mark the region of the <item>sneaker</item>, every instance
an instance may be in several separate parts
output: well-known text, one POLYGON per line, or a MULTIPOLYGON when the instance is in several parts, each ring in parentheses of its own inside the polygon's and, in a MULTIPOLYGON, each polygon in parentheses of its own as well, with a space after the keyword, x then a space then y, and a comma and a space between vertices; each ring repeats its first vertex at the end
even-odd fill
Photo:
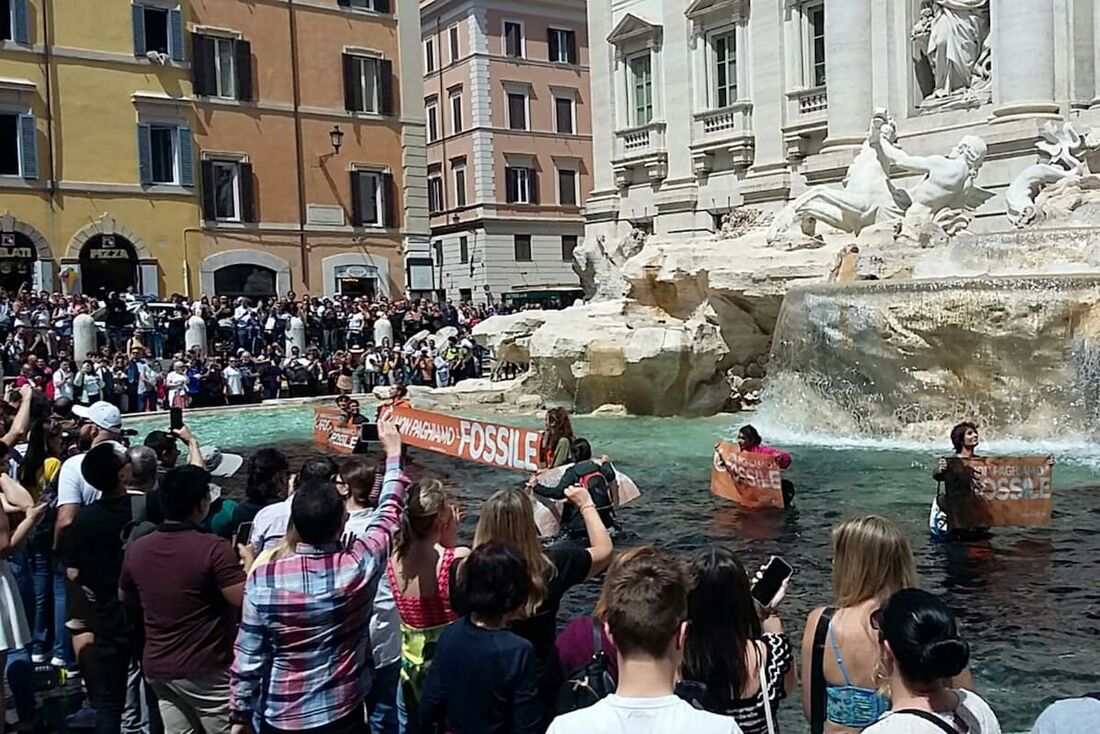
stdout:
MULTIPOLYGON (((50 659, 49 664, 54 667, 61 668, 67 668, 67 662, 59 656, 55 656, 50 659)), ((37 662, 45 662, 45 656, 42 656, 42 660, 37 662)))
POLYGON ((66 718, 65 723, 67 728, 72 729, 94 729, 96 725, 96 719, 95 710, 84 700, 80 709, 66 718))
POLYGON ((31 656, 32 663, 37 664, 41 664, 46 662, 47 658, 45 654, 39 653, 33 653, 31 656))

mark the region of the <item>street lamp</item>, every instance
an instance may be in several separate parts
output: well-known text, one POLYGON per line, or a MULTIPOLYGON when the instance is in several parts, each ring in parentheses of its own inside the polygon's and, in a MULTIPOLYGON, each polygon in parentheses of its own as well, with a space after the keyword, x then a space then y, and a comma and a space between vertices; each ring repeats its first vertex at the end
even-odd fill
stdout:
POLYGON ((345 133, 341 129, 339 125, 334 125, 333 129, 329 131, 330 140, 334 153, 338 154, 341 147, 343 138, 345 133))

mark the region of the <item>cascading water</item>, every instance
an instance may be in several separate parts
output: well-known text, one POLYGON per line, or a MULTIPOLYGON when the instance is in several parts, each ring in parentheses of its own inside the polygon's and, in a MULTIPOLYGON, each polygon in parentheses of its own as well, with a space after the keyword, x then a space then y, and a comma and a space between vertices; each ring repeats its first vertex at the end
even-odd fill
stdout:
POLYGON ((926 440, 945 436, 949 426, 961 419, 974 419, 990 434, 1036 440, 1080 440, 1090 438, 1100 426, 1100 277, 1075 275, 1044 275, 821 284, 793 287, 787 294, 775 333, 763 402, 757 420, 772 432, 817 436, 926 440))

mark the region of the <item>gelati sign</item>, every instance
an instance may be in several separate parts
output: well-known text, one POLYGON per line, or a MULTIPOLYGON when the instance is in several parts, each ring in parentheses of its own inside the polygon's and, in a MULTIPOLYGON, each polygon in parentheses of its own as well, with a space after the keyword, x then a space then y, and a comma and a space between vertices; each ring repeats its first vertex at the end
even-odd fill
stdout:
POLYGON ((1047 457, 978 457, 966 460, 950 457, 947 462, 961 462, 970 473, 970 492, 956 498, 948 495, 945 510, 950 528, 977 528, 1001 526, 1033 526, 1050 524, 1053 492, 1052 467, 1047 457))
POLYGON ((35 259, 35 253, 33 247, 19 242, 26 237, 15 233, 2 233, 0 236, 0 259, 7 259, 30 260, 35 259))
POLYGON ((715 447, 711 478, 711 490, 713 494, 732 501, 746 508, 783 508, 782 472, 773 456, 743 452, 737 444, 721 440, 715 447))
POLYGON ((461 418, 400 406, 392 409, 402 440, 412 446, 449 455, 458 458, 510 470, 530 472, 537 471, 541 431, 508 426, 472 419, 461 418))

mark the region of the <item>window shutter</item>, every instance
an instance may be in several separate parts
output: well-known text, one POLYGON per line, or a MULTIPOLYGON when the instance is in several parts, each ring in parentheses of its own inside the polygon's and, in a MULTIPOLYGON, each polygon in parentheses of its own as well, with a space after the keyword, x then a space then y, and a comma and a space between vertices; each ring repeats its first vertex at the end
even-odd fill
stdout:
POLYGON ((505 173, 506 201, 508 203, 514 203, 516 199, 515 191, 516 187, 516 179, 515 170, 510 167, 506 167, 505 173))
POLYGON ((395 182, 392 174, 388 173, 382 174, 383 222, 386 227, 392 228, 397 226, 397 220, 396 209, 398 201, 396 190, 395 182))
POLYGON ((352 226, 362 226, 363 222, 362 189, 360 171, 350 171, 352 226))
POLYGON ((35 117, 30 114, 19 115, 19 131, 22 166, 22 178, 27 179, 38 179, 37 141, 37 131, 35 117))
POLYGON ((538 172, 533 168, 528 168, 528 175, 530 199, 529 203, 534 204, 539 204, 539 199, 538 172))
POLYGON ((342 54, 343 64, 345 104, 345 109, 349 111, 357 111, 362 106, 357 104, 357 97, 361 97, 361 92, 356 73, 356 60, 350 54, 342 54))
POLYGON ((177 129, 177 137, 179 149, 179 182, 181 186, 189 187, 194 186, 194 171, 193 138, 191 129, 187 126, 179 126, 177 129))
POLYGON ((144 7, 136 4, 131 6, 134 47, 134 55, 140 57, 145 55, 147 51, 145 38, 144 19, 144 7))
POLYGON ((13 0, 13 26, 12 30, 13 40, 18 43, 25 44, 30 43, 27 3, 27 0, 13 0))
POLYGON ((181 10, 177 8, 169 11, 170 53, 172 60, 177 61, 183 61, 185 57, 184 54, 184 37, 182 15, 181 10))
POLYGON ((216 220, 216 208, 214 166, 213 162, 209 160, 203 160, 201 163, 201 191, 202 213, 204 221, 212 221, 216 220))
POLYGON ((576 36, 575 32, 570 32, 566 34, 567 46, 567 52, 568 62, 571 64, 577 64, 578 62, 576 40, 576 36))
POLYGON ((252 76, 252 55, 250 42, 239 40, 235 43, 235 55, 237 83, 237 100, 251 101, 253 97, 252 76))
POLYGON ((139 180, 143 184, 152 184, 152 166, 151 135, 150 126, 147 124, 138 124, 138 139, 139 180))
POLYGON ((213 64, 214 46, 214 41, 200 34, 192 34, 192 73, 193 91, 195 95, 202 96, 213 94, 216 89, 215 69, 213 64))
POLYGON ((388 14, 391 12, 390 8, 390 4, 389 0, 374 0, 374 5, 376 12, 384 14, 388 14))
POLYGON ((548 56, 549 61, 556 62, 559 57, 559 36, 555 29, 551 28, 547 30, 548 56))
POLYGON ((239 194, 241 209, 240 216, 242 222, 253 223, 257 221, 255 202, 254 174, 252 164, 241 162, 238 168, 239 194))
POLYGON ((379 74, 380 114, 389 116, 394 114, 393 105, 393 65, 391 60, 380 60, 378 63, 379 74))

